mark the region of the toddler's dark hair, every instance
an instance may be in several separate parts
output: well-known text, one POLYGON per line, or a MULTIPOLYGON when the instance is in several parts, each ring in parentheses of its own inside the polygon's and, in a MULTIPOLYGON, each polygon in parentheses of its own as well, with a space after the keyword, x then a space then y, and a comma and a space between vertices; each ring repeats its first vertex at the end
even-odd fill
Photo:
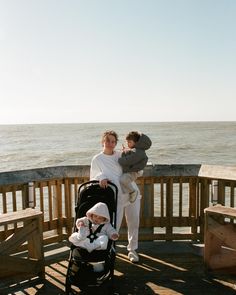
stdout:
POLYGON ((132 131, 128 133, 126 137, 126 140, 133 140, 134 142, 138 142, 138 141, 140 137, 140 136, 139 132, 136 131, 132 131))

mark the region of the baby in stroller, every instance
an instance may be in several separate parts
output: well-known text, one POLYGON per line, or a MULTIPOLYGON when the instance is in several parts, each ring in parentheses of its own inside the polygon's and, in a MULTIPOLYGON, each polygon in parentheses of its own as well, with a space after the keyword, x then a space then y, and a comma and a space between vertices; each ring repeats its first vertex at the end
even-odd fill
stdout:
POLYGON ((93 180, 84 183, 79 187, 75 210, 74 229, 69 238, 71 243, 71 248, 65 284, 65 288, 66 294, 72 294, 74 288, 79 287, 79 289, 92 295, 93 290, 96 294, 100 293, 104 295, 109 294, 113 294, 114 282, 114 267, 116 254, 115 243, 119 236, 116 230, 116 224, 117 196, 118 190, 115 184, 109 183, 108 188, 101 188, 98 181, 93 180))
POLYGON ((89 252, 91 252, 96 249, 97 250, 106 250, 107 248, 109 238, 114 241, 118 239, 119 235, 115 228, 111 225, 110 220, 110 216, 108 208, 106 204, 101 202, 99 202, 92 207, 92 208, 87 211, 85 216, 76 220, 76 226, 79 231, 72 233, 68 240, 75 245, 85 249, 89 252))

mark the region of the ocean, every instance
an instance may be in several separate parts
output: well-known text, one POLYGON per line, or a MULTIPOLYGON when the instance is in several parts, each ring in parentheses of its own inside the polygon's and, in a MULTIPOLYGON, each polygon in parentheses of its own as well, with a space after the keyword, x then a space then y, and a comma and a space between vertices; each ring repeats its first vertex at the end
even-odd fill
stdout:
POLYGON ((113 129, 119 134, 119 140, 116 149, 121 149, 122 144, 125 143, 125 134, 132 130, 136 130, 147 134, 152 140, 152 146, 147 152, 151 164, 206 164, 230 166, 236 166, 236 121, 234 122, 175 122, 137 123, 89 123, 67 124, 1 125, 0 126, 0 172, 12 171, 55 166, 74 165, 85 165, 90 164, 93 155, 101 151, 101 135, 106 130, 113 129))

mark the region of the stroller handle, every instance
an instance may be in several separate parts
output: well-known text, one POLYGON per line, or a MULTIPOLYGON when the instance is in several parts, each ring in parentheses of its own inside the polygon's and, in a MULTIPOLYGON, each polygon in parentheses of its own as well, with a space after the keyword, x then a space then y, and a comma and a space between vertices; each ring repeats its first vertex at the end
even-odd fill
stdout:
MULTIPOLYGON (((86 186, 91 185, 98 185, 99 183, 99 181, 97 180, 91 180, 86 182, 85 182, 81 184, 78 190, 78 196, 80 196, 80 194, 83 188, 86 188, 86 186)), ((117 208, 118 191, 118 189, 116 185, 110 181, 108 181, 108 185, 114 190, 115 196, 115 207, 117 208)), ((114 225, 116 228, 116 218, 115 221, 114 225)))
MULTIPOLYGON (((85 182, 82 184, 81 185, 79 188, 79 193, 81 189, 81 188, 87 185, 92 184, 99 184, 99 181, 97 180, 91 180, 86 182, 85 182)), ((110 181, 108 179, 108 184, 112 186, 115 190, 116 196, 118 193, 118 189, 116 185, 110 181)))

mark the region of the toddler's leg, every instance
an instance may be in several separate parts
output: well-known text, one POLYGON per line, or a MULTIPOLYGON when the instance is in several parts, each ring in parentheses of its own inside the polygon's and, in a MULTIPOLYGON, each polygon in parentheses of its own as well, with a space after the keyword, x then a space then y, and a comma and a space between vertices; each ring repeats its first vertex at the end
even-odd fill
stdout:
POLYGON ((134 188, 132 184, 133 178, 131 173, 125 173, 123 174, 122 174, 120 178, 120 182, 122 187, 122 189, 124 193, 130 193, 134 191, 134 188))
POLYGON ((136 179, 137 179, 138 175, 138 173, 136 172, 131 172, 129 173, 124 173, 121 177, 121 183, 125 189, 129 194, 129 202, 131 203, 135 202, 135 201, 137 197, 139 192, 136 189, 133 184, 136 179))

